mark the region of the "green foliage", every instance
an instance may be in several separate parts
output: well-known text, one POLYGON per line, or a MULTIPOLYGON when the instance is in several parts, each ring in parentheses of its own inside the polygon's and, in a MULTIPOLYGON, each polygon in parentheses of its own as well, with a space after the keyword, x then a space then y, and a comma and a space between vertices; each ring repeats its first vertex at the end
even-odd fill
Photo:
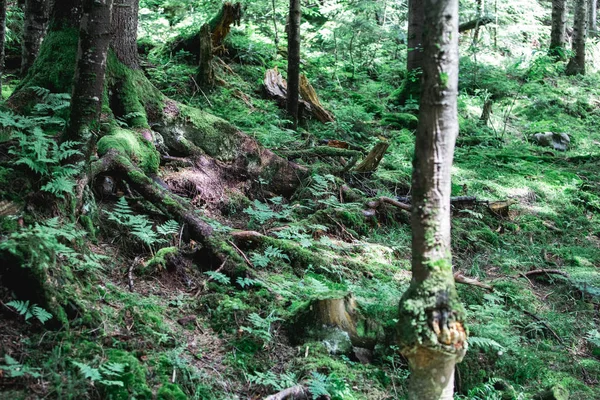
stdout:
POLYGON ((313 400, 320 398, 322 396, 326 396, 334 400, 354 399, 356 397, 352 394, 350 386, 345 381, 334 374, 326 375, 319 372, 312 372, 311 379, 307 381, 307 386, 312 396, 313 400))
POLYGON ((242 326, 241 329, 256 338, 263 342, 265 346, 271 341, 272 337, 272 325, 274 322, 281 321, 281 318, 275 316, 275 312, 273 310, 268 316, 264 318, 256 313, 252 313, 248 316, 248 320, 253 326, 242 326))
POLYGON ((175 236, 179 233, 179 225, 176 221, 170 220, 160 225, 154 226, 153 222, 145 215, 134 213, 133 209, 129 206, 125 197, 121 197, 110 212, 105 210, 109 220, 114 222, 123 227, 136 241, 145 245, 153 252, 154 246, 165 244, 175 240, 175 236))
POLYGON ((123 387, 124 385, 123 381, 119 379, 125 371, 126 365, 122 364, 108 362, 103 364, 98 368, 94 368, 85 363, 81 363, 76 361, 72 361, 73 364, 78 367, 79 371, 84 377, 92 382, 107 386, 118 386, 123 387))
POLYGON ((25 317, 25 321, 26 321, 33 317, 43 324, 52 318, 52 314, 51 314, 41 307, 35 304, 29 304, 29 300, 25 301, 16 300, 6 303, 6 305, 14 308, 16 312, 25 317))
POLYGON ((251 222, 260 225, 262 225, 273 220, 285 220, 289 219, 292 213, 292 209, 289 204, 284 204, 282 196, 269 199, 271 206, 268 205, 257 200, 249 207, 243 211, 251 217, 251 222))
POLYGON ((0 365, 0 371, 7 376, 11 378, 16 378, 23 377, 27 376, 33 378, 41 378, 40 368, 35 368, 20 364, 19 362, 10 356, 7 353, 4 357, 6 365, 0 365))
POLYGON ((76 270, 101 269, 100 260, 107 258, 93 253, 79 253, 72 244, 85 237, 86 233, 78 228, 72 223, 64 223, 58 217, 47 220, 41 224, 36 222, 33 226, 24 228, 11 234, 0 242, 0 249, 15 255, 21 259, 23 267, 39 270, 47 269, 57 265, 58 260, 76 270))
POLYGON ((253 264, 257 267, 262 268, 266 267, 276 260, 284 260, 290 262, 290 258, 279 249, 272 246, 268 246, 262 254, 255 252, 251 253, 251 260, 253 264))
POLYGON ((271 371, 264 372, 256 371, 252 374, 248 374, 248 380, 251 384, 260 385, 264 386, 269 387, 277 391, 281 391, 287 388, 294 386, 298 384, 298 379, 296 374, 289 372, 278 374, 271 371))
POLYGON ((231 279, 226 275, 220 272, 214 271, 207 271, 203 273, 208 276, 215 281, 224 285, 230 285, 231 283, 231 279))

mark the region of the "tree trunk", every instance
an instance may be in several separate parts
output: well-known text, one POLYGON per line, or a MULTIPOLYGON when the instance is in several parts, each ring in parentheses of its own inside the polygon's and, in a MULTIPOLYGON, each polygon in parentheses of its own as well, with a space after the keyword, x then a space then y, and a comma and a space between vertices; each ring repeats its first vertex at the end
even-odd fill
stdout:
POLYGON ((569 62, 566 68, 566 75, 572 75, 585 74, 585 47, 587 26, 588 4, 588 0, 577 0, 575 7, 574 23, 573 42, 572 48, 574 53, 569 62))
POLYGON ((3 100, 3 97, 1 96, 2 90, 2 80, 4 71, 5 57, 5 40, 6 24, 7 0, 0 0, 0 100, 3 100))
POLYGON ((597 0, 589 0, 589 35, 594 38, 597 34, 597 0))
POLYGON ((416 138, 412 185, 412 278, 410 287, 403 296, 399 306, 398 336, 401 350, 408 360, 411 373, 409 385, 409 399, 430 400, 453 399, 454 365, 463 358, 466 347, 466 335, 463 325, 464 311, 458 299, 453 279, 450 240, 450 219, 451 169, 456 138, 458 133, 457 104, 458 80, 458 0, 424 0, 422 4, 424 15, 424 25, 428 27, 424 34, 422 59, 423 77, 420 100, 419 126, 416 138))
POLYGON ((51 22, 49 27, 51 30, 58 31, 66 27, 79 27, 79 23, 81 18, 81 0, 55 0, 55 3, 50 14, 51 22))
POLYGON ((25 76, 38 54, 41 43, 47 26, 48 18, 48 0, 26 0, 24 15, 24 26, 22 47, 21 76, 25 76))
POLYGON ((565 58, 565 50, 566 45, 565 36, 567 12, 566 0, 552 0, 552 17, 551 40, 549 50, 549 54, 557 59, 564 60, 565 58))
POLYGON ((294 129, 297 129, 298 121, 299 98, 300 70, 300 46, 301 42, 300 31, 301 11, 300 0, 290 0, 288 38, 288 73, 287 86, 288 90, 287 97, 287 110, 292 120, 294 129))
POLYGON ((115 39, 112 44, 112 48, 120 62, 133 69, 139 69, 138 53, 137 48, 137 30, 138 22, 139 0, 115 0, 113 16, 113 31, 115 39))
POLYGON ((215 75, 213 63, 213 44, 211 36, 211 30, 209 24, 204 24, 201 29, 200 34, 199 64, 197 79, 198 85, 202 88, 212 88, 215 84, 215 75))
POLYGON ((89 138, 83 136, 93 122, 98 120, 101 112, 108 50, 111 40, 111 20, 113 0, 85 0, 83 6, 83 12, 80 31, 77 60, 71 103, 70 123, 65 133, 64 140, 82 141, 89 138))

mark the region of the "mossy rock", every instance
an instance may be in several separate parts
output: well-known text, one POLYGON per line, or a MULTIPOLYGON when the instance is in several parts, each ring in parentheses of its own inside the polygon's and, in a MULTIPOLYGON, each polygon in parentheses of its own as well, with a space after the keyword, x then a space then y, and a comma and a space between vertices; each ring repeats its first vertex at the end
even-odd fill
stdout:
POLYGON ((535 400, 569 400, 569 391, 561 385, 557 384, 548 388, 542 392, 537 394, 532 398, 535 400))
POLYGON ((103 386, 102 391, 105 397, 112 400, 128 400, 134 398, 139 400, 152 399, 153 395, 151 390, 148 386, 146 380, 146 371, 137 358, 130 353, 125 351, 112 349, 107 352, 108 362, 125 365, 125 371, 119 375, 118 380, 123 382, 123 386, 103 386))
POLYGON ((398 129, 402 129, 404 128, 413 130, 417 128, 418 124, 418 117, 412 114, 408 113, 394 113, 384 115, 382 122, 387 125, 394 128, 398 129))
POLYGON ((97 151, 99 156, 103 156, 110 150, 114 150, 126 156, 146 173, 156 173, 160 165, 160 155, 152 143, 144 138, 141 134, 135 131, 117 128, 112 131, 111 134, 105 136, 100 139, 97 146, 97 151))
POLYGON ((160 388, 157 393, 156 400, 187 400, 188 398, 178 385, 167 383, 160 388))
POLYGON ((166 247, 158 250, 153 258, 149 260, 145 267, 143 269, 143 274, 151 273, 156 270, 165 270, 171 258, 179 253, 179 249, 176 247, 166 247))

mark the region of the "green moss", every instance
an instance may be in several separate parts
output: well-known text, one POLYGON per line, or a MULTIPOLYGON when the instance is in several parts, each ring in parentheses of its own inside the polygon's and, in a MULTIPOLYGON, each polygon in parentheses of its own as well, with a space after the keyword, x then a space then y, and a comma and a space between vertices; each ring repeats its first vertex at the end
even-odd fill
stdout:
POLYGON ((144 128, 148 127, 148 115, 158 114, 162 108, 164 97, 160 91, 154 87, 141 70, 135 70, 128 67, 119 61, 114 52, 110 51, 107 60, 107 83, 108 91, 105 100, 108 101, 107 105, 116 117, 121 118, 131 127, 137 127, 144 128))
POLYGON ((125 372, 119 375, 119 380, 123 382, 123 386, 103 386, 102 390, 107 398, 114 400, 128 400, 132 398, 149 400, 153 398, 152 393, 146 382, 146 371, 137 358, 130 353, 120 350, 110 349, 106 354, 109 362, 125 365, 125 372))
POLYGON ((151 272, 157 270, 165 269, 169 257, 178 254, 179 250, 177 247, 166 247, 158 250, 153 258, 149 260, 144 269, 144 273, 151 272))
POLYGON ((148 173, 157 173, 160 163, 160 156, 154 145, 145 139, 137 132, 118 128, 113 130, 110 134, 103 137, 99 140, 97 147, 98 154, 102 156, 112 149, 117 151, 122 154, 127 156, 131 161, 135 163, 144 171, 148 173))
POLYGON ((186 400, 189 398, 185 394, 179 387, 178 385, 167 383, 160 388, 157 393, 156 400, 186 400))
POLYGON ((15 91, 25 88, 32 87, 43 87, 57 93, 70 93, 72 88, 78 48, 79 33, 77 29, 71 28, 67 28, 56 31, 49 31, 45 37, 38 56, 25 78, 17 87, 15 91))
POLYGON ((232 161, 236 159, 238 155, 238 146, 241 145, 239 136, 235 134, 237 130, 235 127, 224 120, 211 114, 206 113, 196 108, 181 105, 180 111, 183 116, 191 122, 195 129, 191 129, 186 132, 186 137, 199 147, 203 149, 207 154, 222 161, 232 161))

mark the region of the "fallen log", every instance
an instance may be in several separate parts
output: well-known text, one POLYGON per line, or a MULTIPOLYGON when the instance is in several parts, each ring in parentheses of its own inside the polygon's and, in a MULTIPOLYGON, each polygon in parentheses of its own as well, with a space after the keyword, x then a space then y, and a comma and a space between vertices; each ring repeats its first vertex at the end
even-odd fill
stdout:
POLYGON ((288 388, 277 393, 264 398, 264 400, 300 400, 309 399, 309 392, 303 385, 297 385, 292 387, 288 388))
POLYGON ((459 283, 464 284, 475 286, 491 291, 493 290, 493 287, 477 280, 472 278, 469 278, 465 276, 459 272, 454 273, 454 278, 455 282, 459 283))
POLYGON ((542 274, 553 275, 551 274, 559 275, 567 277, 569 277, 569 276, 566 272, 554 269, 541 269, 537 270, 534 270, 524 273, 525 276, 529 277, 533 275, 538 275, 542 274))

